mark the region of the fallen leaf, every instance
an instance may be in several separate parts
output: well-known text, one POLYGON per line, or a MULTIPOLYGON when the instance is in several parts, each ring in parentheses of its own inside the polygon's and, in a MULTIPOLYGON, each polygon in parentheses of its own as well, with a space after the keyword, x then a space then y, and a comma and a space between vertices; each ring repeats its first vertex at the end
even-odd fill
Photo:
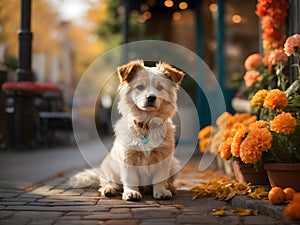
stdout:
POLYGON ((211 215, 216 216, 225 216, 225 209, 223 206, 222 208, 213 210, 213 213, 212 211, 211 215))
POLYGON ((259 199, 267 199, 268 196, 268 192, 263 189, 264 188, 258 187, 260 188, 256 188, 254 191, 250 191, 248 194, 248 196, 252 197, 250 198, 259 199))

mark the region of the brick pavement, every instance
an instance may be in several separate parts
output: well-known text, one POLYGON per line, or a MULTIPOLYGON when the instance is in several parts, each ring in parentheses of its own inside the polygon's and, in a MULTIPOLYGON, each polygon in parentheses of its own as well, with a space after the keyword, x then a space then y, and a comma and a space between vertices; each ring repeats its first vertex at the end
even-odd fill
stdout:
MULTIPOLYGON (((240 217, 234 214, 221 217, 211 215, 212 209, 218 209, 224 206, 227 209, 232 209, 232 203, 220 201, 208 198, 192 200, 192 195, 189 191, 190 187, 202 181, 203 178, 195 179, 198 173, 196 167, 189 165, 190 169, 182 171, 177 180, 178 191, 172 200, 156 200, 151 197, 151 194, 144 193, 143 199, 138 202, 128 202, 121 200, 121 195, 111 198, 100 197, 95 189, 74 189, 69 186, 67 181, 76 171, 65 173, 61 173, 57 176, 40 183, 24 189, 12 189, 0 188, 0 225, 10 224, 17 225, 77 225, 82 224, 87 225, 94 224, 117 225, 121 224, 130 225, 143 225, 158 224, 162 225, 181 224, 212 224, 216 225, 220 224, 237 225, 267 225, 300 224, 288 220, 279 216, 275 218, 260 214, 256 216, 250 216, 240 217)), ((234 199, 234 206, 236 207, 248 199, 234 199)), ((279 209, 278 214, 283 212, 279 209)))

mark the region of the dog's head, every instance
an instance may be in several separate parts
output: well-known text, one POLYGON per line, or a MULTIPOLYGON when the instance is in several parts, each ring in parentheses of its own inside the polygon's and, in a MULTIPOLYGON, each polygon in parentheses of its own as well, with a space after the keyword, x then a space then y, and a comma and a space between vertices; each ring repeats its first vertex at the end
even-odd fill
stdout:
MULTIPOLYGON (((145 67, 143 61, 137 60, 117 68, 120 81, 121 102, 119 104, 119 109, 122 114, 122 104, 130 104, 140 112, 153 112, 153 114, 166 113, 166 110, 176 109, 177 91, 178 86, 181 82, 184 76, 184 73, 166 63, 162 62, 157 63, 155 67, 145 67)), ((169 118, 169 115, 165 116, 169 118)))

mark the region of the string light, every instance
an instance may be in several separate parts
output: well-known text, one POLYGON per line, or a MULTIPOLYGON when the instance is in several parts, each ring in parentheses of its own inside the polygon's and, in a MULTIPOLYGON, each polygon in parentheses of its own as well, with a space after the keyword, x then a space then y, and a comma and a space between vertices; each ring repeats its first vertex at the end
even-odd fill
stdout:
POLYGON ((168 7, 172 7, 174 4, 172 0, 166 0, 164 3, 165 6, 168 7))
POLYGON ((179 4, 179 8, 182 10, 184 10, 188 8, 188 3, 186 2, 180 2, 179 4))
POLYGON ((145 20, 149 20, 150 19, 152 15, 151 12, 147 11, 143 13, 143 17, 145 20))
POLYGON ((233 15, 232 18, 232 22, 237 24, 240 23, 241 23, 242 19, 240 15, 236 14, 237 15, 233 15))
POLYGON ((182 18, 182 14, 179 12, 174 12, 172 16, 173 18, 173 20, 177 21, 181 19, 182 18))
POLYGON ((214 3, 213 3, 209 5, 209 10, 212 12, 216 12, 218 9, 218 5, 214 3))

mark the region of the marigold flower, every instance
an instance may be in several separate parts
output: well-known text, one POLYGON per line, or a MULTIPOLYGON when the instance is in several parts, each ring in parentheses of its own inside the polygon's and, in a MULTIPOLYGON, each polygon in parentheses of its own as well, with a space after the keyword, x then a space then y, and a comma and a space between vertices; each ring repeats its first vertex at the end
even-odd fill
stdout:
POLYGON ((225 112, 219 116, 216 121, 217 126, 225 126, 227 121, 231 116, 232 118, 232 115, 230 113, 226 112, 225 112))
POLYGON ((249 70, 254 69, 260 65, 261 63, 261 58, 260 54, 256 53, 254 54, 252 54, 247 57, 244 63, 244 66, 246 70, 249 70))
POLYGON ((243 141, 246 137, 247 131, 248 133, 248 128, 245 126, 241 126, 237 131, 234 136, 233 139, 231 146, 231 154, 236 157, 239 157, 240 155, 240 146, 243 141))
POLYGON ((226 160, 230 158, 231 156, 231 148, 232 140, 234 139, 230 138, 228 138, 219 146, 219 150, 218 151, 220 155, 220 157, 226 160))
POLYGON ((296 52, 297 48, 300 48, 300 34, 297 34, 293 35, 287 38, 287 40, 285 42, 284 46, 284 50, 287 55, 288 56, 289 56, 296 52))
POLYGON ((258 71, 250 70, 249 72, 248 70, 244 76, 244 79, 246 87, 250 87, 254 85, 257 81, 261 80, 261 77, 258 71))
POLYGON ((262 90, 257 91, 253 97, 252 98, 250 102, 250 103, 252 106, 255 105, 260 105, 260 106, 264 104, 264 101, 268 93, 268 91, 264 89, 260 89, 262 90))
POLYGON ((281 114, 277 115, 274 119, 271 124, 271 130, 277 132, 277 133, 290 134, 294 132, 297 125, 297 123, 294 117, 289 113, 282 112, 281 114))
POLYGON ((266 109, 267 108, 274 110, 282 109, 288 104, 288 100, 284 92, 278 89, 274 89, 268 92, 263 105, 266 109))
POLYGON ((268 122, 264 120, 260 120, 258 121, 257 121, 249 125, 250 130, 252 128, 266 128, 266 127, 268 123, 268 122))
POLYGON ((268 129, 266 128, 251 128, 249 131, 247 136, 240 146, 240 156, 241 160, 245 163, 254 163, 258 162, 261 158, 262 154, 262 152, 267 151, 271 146, 272 136, 268 129))
POLYGON ((198 134, 198 138, 201 139, 202 139, 206 138, 210 136, 213 130, 213 126, 209 125, 211 126, 207 126, 200 130, 198 134))
POLYGON ((274 50, 270 53, 270 54, 268 58, 268 63, 272 65, 276 65, 277 61, 278 62, 286 63, 288 61, 288 57, 287 56, 283 50, 284 49, 276 49, 274 50))

